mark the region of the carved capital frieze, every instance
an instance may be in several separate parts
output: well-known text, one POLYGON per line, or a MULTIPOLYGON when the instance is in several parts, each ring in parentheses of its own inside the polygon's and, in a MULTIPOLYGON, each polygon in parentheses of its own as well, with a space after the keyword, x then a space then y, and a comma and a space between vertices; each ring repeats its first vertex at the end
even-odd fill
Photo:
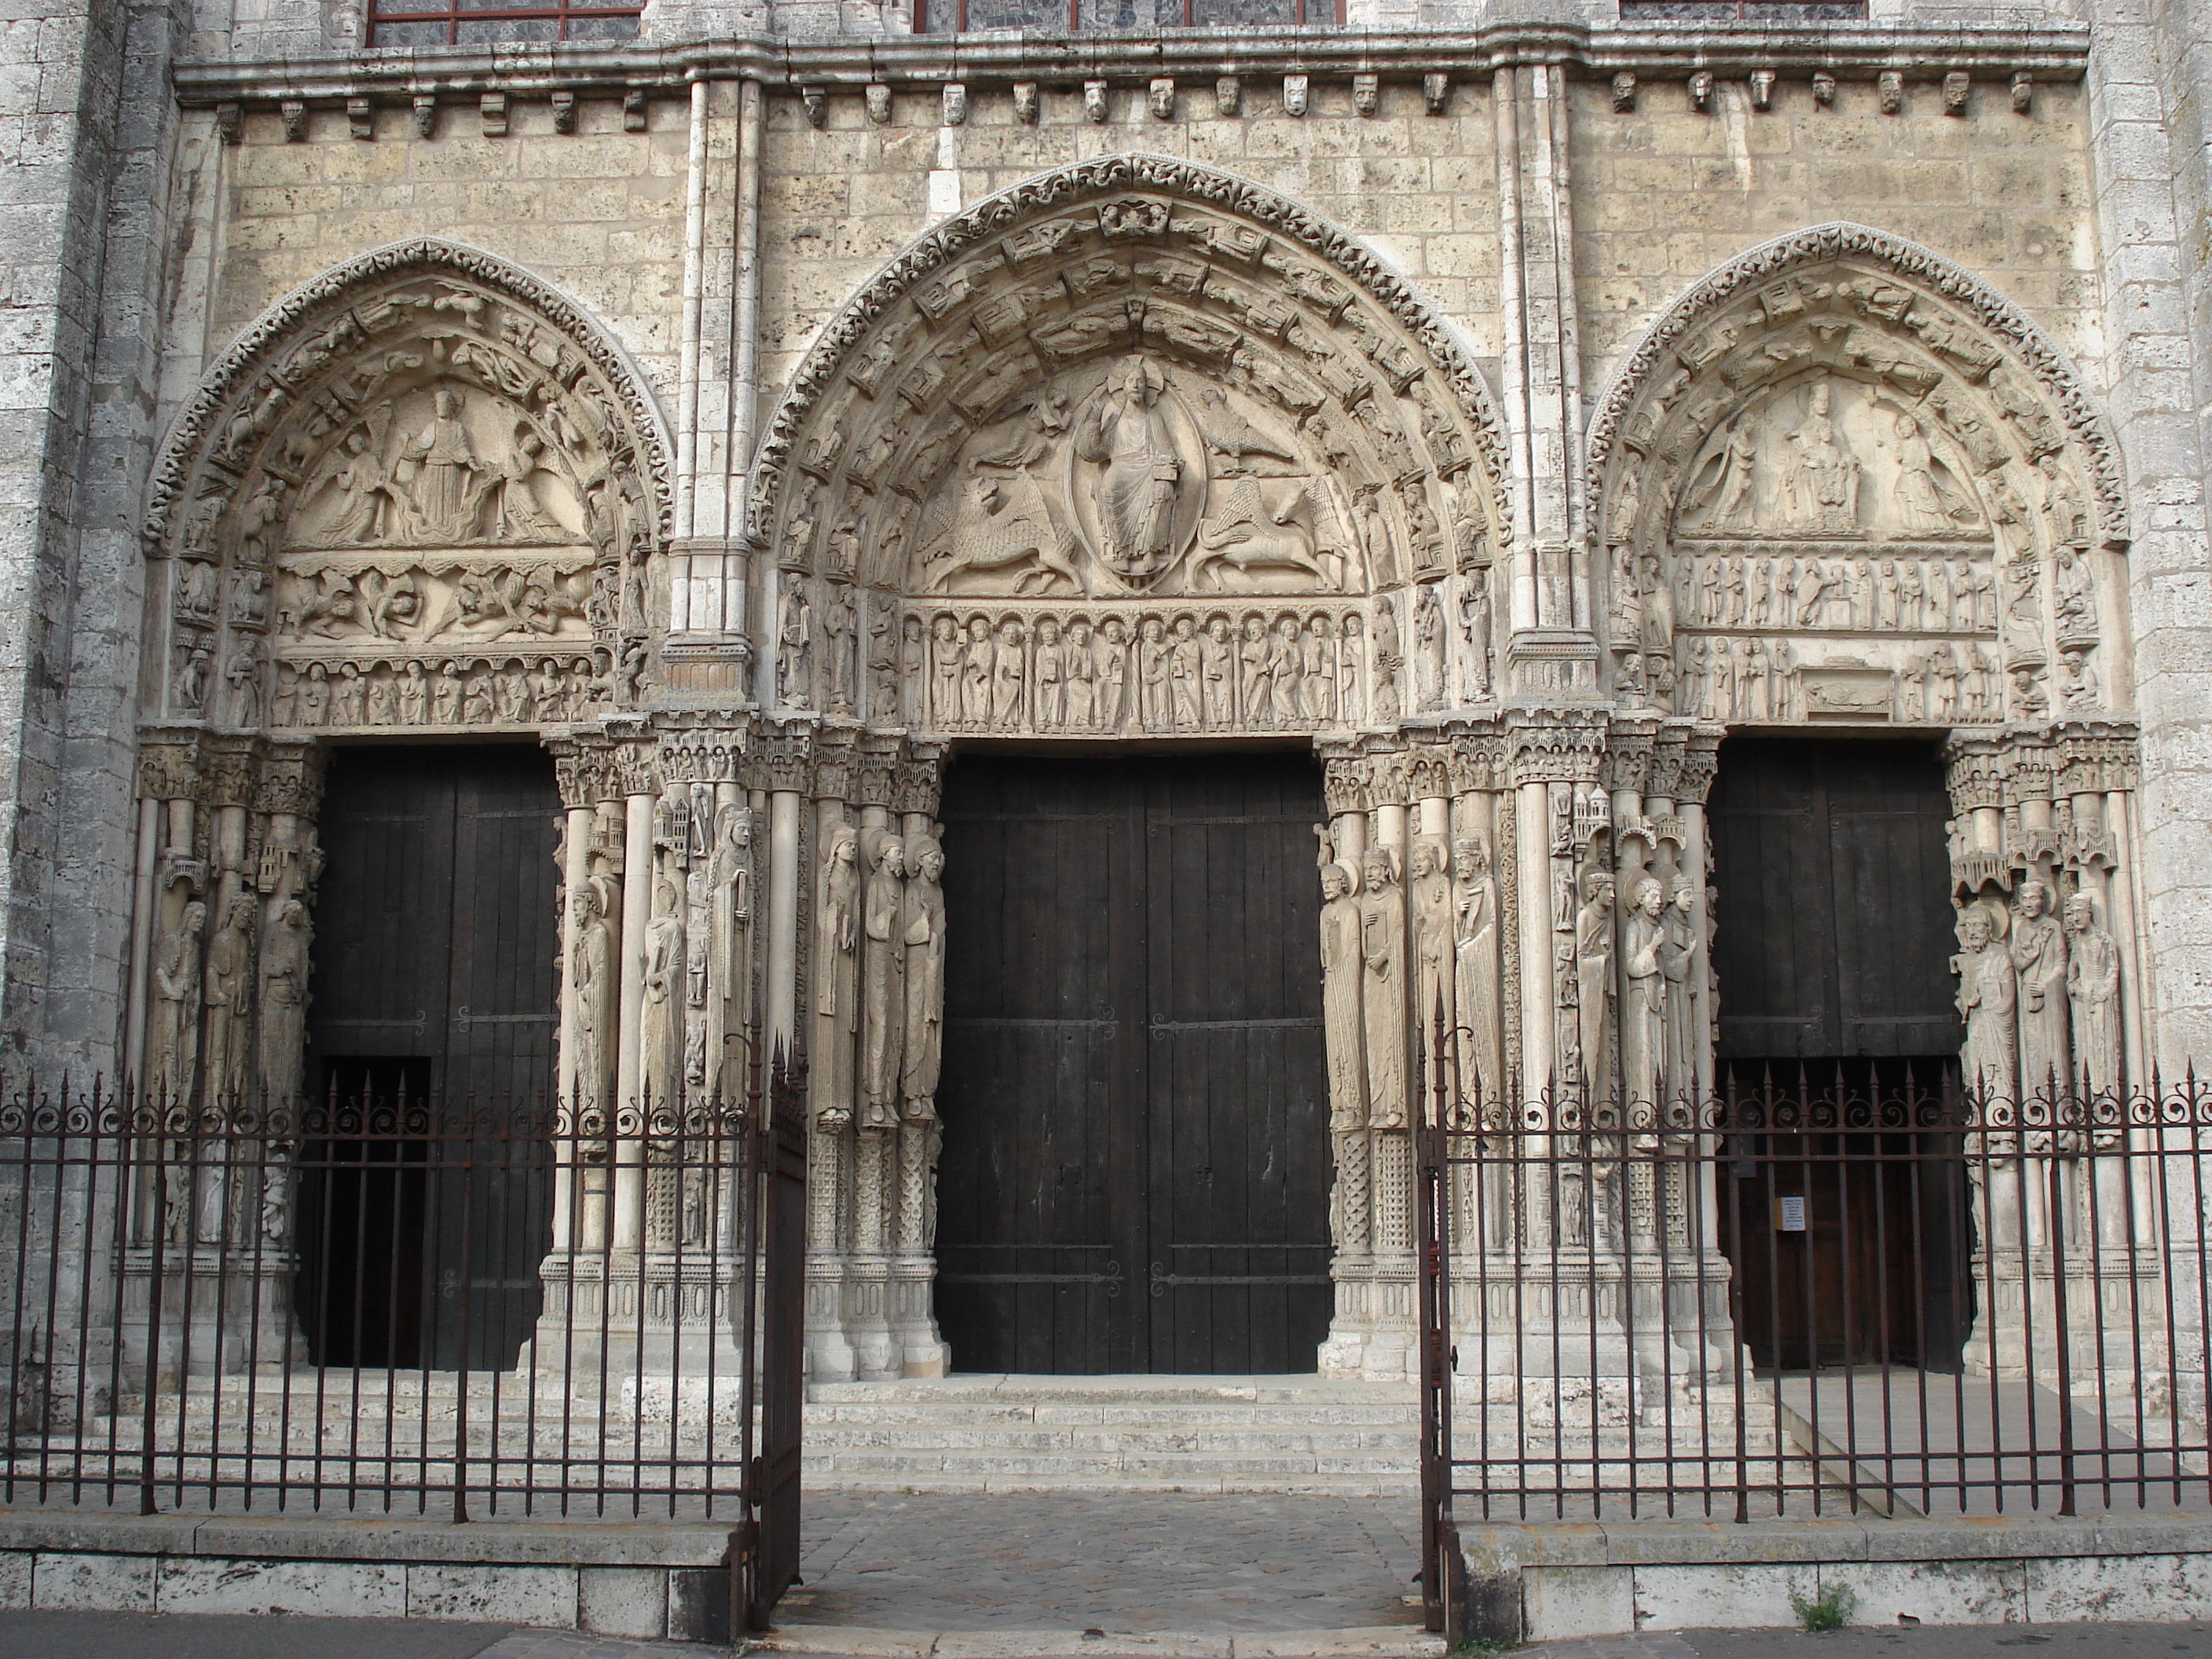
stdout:
POLYGON ((1505 784, 1508 770, 1506 738, 1501 734, 1491 732, 1455 733, 1450 744, 1449 761, 1452 791, 1455 795, 1498 789, 1505 784))
POLYGON ((739 781, 750 736, 744 723, 718 720, 711 725, 664 726, 660 737, 660 764, 665 775, 671 783, 722 783, 739 781))
POLYGON ((932 748, 910 750, 900 757, 891 776, 891 810, 899 814, 934 814, 941 794, 942 750, 932 748))
POLYGON ((611 781, 623 796, 658 796, 663 792, 664 781, 659 743, 647 737, 632 737, 613 744, 609 753, 611 781))
POLYGON ((1509 775, 1515 786, 1537 782, 1597 783, 1605 762, 1607 727, 1602 715, 1516 714, 1510 717, 1504 737, 1510 748, 1509 775))
POLYGON ((319 815, 328 751, 319 744, 300 740, 270 739, 263 752, 254 784, 252 805, 255 811, 288 814, 311 820, 319 815))
POLYGON ((2140 742, 2134 723, 2128 721, 2069 721, 2052 728, 2051 738, 2055 792, 2061 795, 2137 789, 2141 781, 2140 742))
POLYGON ((202 754, 200 804, 211 808, 246 808, 253 803, 256 793, 256 757, 252 738, 211 735, 202 754))
POLYGON ((1364 756, 1345 756, 1328 758, 1324 764, 1324 800, 1327 810, 1332 817, 1345 813, 1364 811, 1370 809, 1370 766, 1364 756))
POLYGON ((1954 738, 1945 745, 1947 789, 1955 811, 1996 810, 2005 805, 2008 758, 2003 739, 1994 737, 1978 736, 1954 738))
POLYGON ((198 787, 200 732, 149 730, 142 732, 137 764, 136 789, 139 799, 167 801, 194 799, 198 787))
POLYGON ((622 791, 615 786, 609 750, 601 740, 581 738, 556 738, 550 746, 555 756, 556 783, 564 809, 572 811, 593 809, 603 800, 618 798, 622 791))
POLYGON ((812 787, 815 755, 815 732, 811 725, 796 724, 774 728, 762 734, 754 744, 746 771, 747 787, 772 792, 808 793, 812 787))

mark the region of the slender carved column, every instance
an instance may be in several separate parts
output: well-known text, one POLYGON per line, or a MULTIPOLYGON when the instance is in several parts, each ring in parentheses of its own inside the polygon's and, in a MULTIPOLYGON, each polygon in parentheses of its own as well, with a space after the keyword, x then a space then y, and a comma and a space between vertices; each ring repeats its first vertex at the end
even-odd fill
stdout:
POLYGON ((811 925, 810 1086, 811 1097, 806 1334, 810 1376, 821 1380, 848 1380, 856 1374, 859 1358, 844 1327, 846 1222, 850 1212, 855 1164, 854 1121, 861 1029, 860 829, 848 804, 858 796, 862 760, 852 750, 850 732, 825 745, 815 770, 817 825, 811 925))
POLYGON ((1317 856, 1323 896, 1321 947, 1334 1177, 1331 1197, 1334 1305, 1330 1329, 1318 1358, 1319 1370, 1332 1374, 1358 1374, 1371 1322, 1372 1187, 1363 994, 1362 923, 1358 895, 1358 872, 1367 835, 1365 807, 1369 762, 1357 756, 1338 755, 1325 760, 1325 793, 1329 823, 1317 827, 1317 856))
MULTIPOLYGON (((653 915, 653 818, 659 790, 659 773, 649 743, 634 738, 617 750, 613 762, 623 802, 623 854, 619 967, 619 1021, 616 1034, 616 1111, 637 1108, 644 1077, 642 1037, 647 932, 653 915)), ((643 1243, 644 1182, 641 1146, 634 1137, 617 1140, 618 1159, 614 1174, 612 1241, 617 1249, 636 1249, 643 1243)))
POLYGON ((902 916, 904 1006, 896 1224, 888 1314, 904 1376, 942 1376, 949 1368, 950 1357, 933 1312, 936 1170, 942 1138, 934 1103, 942 1058, 946 915, 939 884, 945 859, 933 817, 939 799, 940 757, 932 747, 904 754, 893 776, 892 801, 906 848, 907 887, 902 916))

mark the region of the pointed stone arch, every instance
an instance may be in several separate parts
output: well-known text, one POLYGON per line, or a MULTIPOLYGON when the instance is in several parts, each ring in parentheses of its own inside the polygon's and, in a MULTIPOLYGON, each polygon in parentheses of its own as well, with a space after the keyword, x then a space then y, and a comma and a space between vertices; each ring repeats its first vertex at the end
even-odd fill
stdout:
POLYGON ((1939 726, 2040 720, 2125 706, 2127 664, 2100 648, 2120 630, 2129 517, 2116 442, 2076 368, 2035 323, 1984 283, 1924 247, 1863 226, 1835 222, 1778 237, 1725 264, 1669 306, 1616 371, 1589 424, 1584 476, 1606 555, 1604 620, 1617 697, 1724 720, 1865 720, 1939 726))
POLYGON ((1492 687, 1488 571, 1511 537, 1501 426, 1477 370, 1453 331, 1382 259, 1339 228, 1261 185, 1178 158, 1127 154, 1063 167, 994 196, 927 232, 856 295, 815 340, 770 422, 756 467, 750 534, 781 571, 775 702, 928 730, 1084 732, 1054 691, 1066 633, 1127 644, 1133 698, 1146 647, 1218 654, 1237 641, 1307 663, 1291 696, 1276 672, 1263 720, 1248 687, 1213 705, 1131 708, 1103 726, 1152 732, 1379 725, 1480 700, 1492 687), (932 694, 937 641, 990 667, 963 693, 932 694))
POLYGON ((154 471, 142 536, 155 569, 141 708, 148 719, 240 731, 470 726, 532 731, 635 699, 647 630, 647 564, 665 547, 671 520, 670 442, 645 374, 605 328, 565 294, 494 255, 441 240, 418 239, 367 252, 292 292, 250 325, 222 353, 175 422, 154 471))

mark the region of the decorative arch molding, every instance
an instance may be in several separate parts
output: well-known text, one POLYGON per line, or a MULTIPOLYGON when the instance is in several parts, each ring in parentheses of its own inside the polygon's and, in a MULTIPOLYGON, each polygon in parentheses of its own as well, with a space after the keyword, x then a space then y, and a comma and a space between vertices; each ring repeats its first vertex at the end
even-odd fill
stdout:
POLYGON ((2100 649, 2124 634, 2128 509, 2113 435, 2073 364, 2033 322, 1987 285, 1924 247, 1863 226, 1835 222, 1775 239, 1723 265, 1667 309, 1614 374, 1589 428, 1584 476, 1607 554, 1604 623, 1616 701, 1727 722, 1840 721, 1916 726, 2032 725, 2128 706, 2125 655, 2100 649))
POLYGON ((1177 158, 1127 154, 1078 164, 1031 179, 935 227, 863 288, 816 339, 769 423, 756 469, 749 533, 780 568, 776 669, 763 699, 782 708, 924 730, 1109 735, 1395 726, 1402 715, 1480 705, 1493 696, 1489 571, 1511 536, 1502 428, 1477 370, 1449 329, 1382 260, 1341 230, 1260 185, 1177 158))
POLYGON ((646 655, 649 563, 665 546, 671 520, 670 446, 646 375, 607 331, 570 297, 492 254, 441 240, 417 239, 369 251, 302 286, 261 316, 224 350, 175 422, 154 473, 143 535, 155 568, 142 711, 150 720, 243 732, 474 727, 533 732, 635 702, 646 655))

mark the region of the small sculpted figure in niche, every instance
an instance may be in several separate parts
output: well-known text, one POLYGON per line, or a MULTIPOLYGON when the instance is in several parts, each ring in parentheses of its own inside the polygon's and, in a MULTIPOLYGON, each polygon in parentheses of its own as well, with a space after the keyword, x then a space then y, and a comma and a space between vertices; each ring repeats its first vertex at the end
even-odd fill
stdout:
POLYGON ((2092 580, 2085 557, 2071 544, 2061 544, 2053 555, 2052 605, 2060 639, 2094 638, 2098 630, 2098 614, 2092 580))
POLYGON ((980 616, 970 618, 960 656, 961 675, 957 722, 971 729, 980 729, 988 725, 992 688, 996 665, 996 647, 988 619, 980 616))
POLYGON ((1476 835, 1454 842, 1452 886, 1455 1018, 1462 1097, 1487 1104, 1498 1104, 1504 1081, 1500 1054, 1497 881, 1492 870, 1486 838, 1476 835))
POLYGON ((1108 563, 1120 574, 1146 578, 1158 572, 1173 551, 1174 510, 1183 465, 1158 404, 1166 380, 1158 366, 1141 357, 1133 357, 1124 366, 1118 387, 1095 399, 1077 421, 1074 440, 1077 455, 1104 468, 1092 491, 1108 563))
POLYGON ((1453 1018, 1450 995, 1454 962, 1453 919, 1445 846, 1429 838, 1415 839, 1409 850, 1407 894, 1412 921, 1414 969, 1412 978, 1414 995, 1413 1017, 1420 1031, 1429 1033, 1441 1000, 1448 1030, 1453 1018))
POLYGON ((1346 724, 1357 726, 1362 722, 1367 650, 1361 618, 1354 613, 1346 615, 1341 624, 1340 646, 1342 669, 1339 695, 1341 720, 1346 724))
POLYGON ((1363 1053, 1363 964, 1359 908, 1354 895, 1358 879, 1348 865, 1328 859, 1329 846, 1325 826, 1316 825, 1324 858, 1319 871, 1323 898, 1320 921, 1324 998, 1324 1024, 1330 1089, 1330 1128, 1333 1133, 1356 1131, 1366 1126, 1367 1105, 1363 1053))
POLYGON ((2098 677, 2089 664, 2086 647, 2069 645, 2060 653, 2059 688, 2063 707, 2069 712, 2094 712, 2100 707, 2100 688, 2098 677))
POLYGON ((1632 550, 1623 544, 1613 548, 1609 583, 1609 639, 1615 648, 1624 647, 1640 640, 1642 633, 1641 611, 1638 602, 1632 550))
POLYGON ((1302 663, 1298 625, 1293 617, 1279 617, 1270 639, 1267 665, 1271 693, 1271 723, 1279 729, 1296 729, 1300 720, 1299 683, 1302 663))
POLYGON ((169 1099, 180 1099, 192 1089, 192 1073, 199 1063, 199 969, 201 966, 201 940, 208 930, 208 906, 193 897, 164 933, 153 961, 153 1083, 169 1099))
POLYGON ((1724 616, 1725 624, 1732 628, 1745 626, 1747 615, 1747 600, 1746 573, 1741 562, 1729 561, 1726 565, 1723 580, 1725 591, 1724 616))
POLYGON ((934 619, 929 647, 932 699, 934 718, 941 726, 957 726, 963 719, 961 689, 964 674, 964 641, 954 617, 941 615, 934 619))
POLYGON ((1438 593, 1438 584, 1430 583, 1419 587, 1415 608, 1417 706, 1425 712, 1440 708, 1444 702, 1447 645, 1445 616, 1438 593))
POLYGON ((1831 588, 1831 580, 1822 561, 1808 558, 1802 565, 1793 595, 1796 625, 1802 629, 1820 625, 1824 601, 1831 588))
POLYGON ((1066 667, 1060 623, 1055 617, 1045 617, 1038 619, 1033 667, 1035 721, 1037 730, 1061 730, 1066 726, 1066 667))
POLYGON ((2090 519, 2086 501, 2071 480, 2057 453, 2045 453, 2037 462, 2044 482, 2045 511, 2051 529, 2054 543, 2086 546, 2090 539, 2090 519))
POLYGON ((1138 684, 1138 722, 1141 729, 1150 732, 1165 731, 1171 724, 1167 682, 1169 649, 1160 618, 1148 616, 1141 621, 1134 652, 1138 684))
POLYGON ((300 677, 297 687, 298 724, 307 727, 320 727, 327 722, 330 693, 327 668, 323 663, 311 663, 300 677))
POLYGON ((1956 658, 1948 641, 1938 645, 1929 653, 1927 672, 1929 690, 1929 719, 1939 724, 1951 723, 1958 715, 1959 668, 1956 658))
POLYGON ((198 636, 182 653, 173 684, 173 702, 178 714, 197 715, 205 712, 213 672, 211 637, 198 636))
POLYGON ((855 652, 857 647, 858 617, 850 586, 838 581, 828 584, 822 624, 827 673, 827 712, 845 716, 853 713, 854 706, 855 652))
POLYGON ((1264 728, 1271 725, 1268 667, 1270 643, 1262 618, 1255 615, 1246 616, 1237 648, 1239 678, 1240 702, 1243 721, 1249 727, 1264 728))
POLYGON ((1224 730, 1235 726, 1236 685, 1235 644, 1227 617, 1218 614, 1209 618, 1198 642, 1204 724, 1213 730, 1224 730))
POLYGON ((841 1127, 852 1118, 852 1089, 860 1025, 859 939, 860 886, 856 834, 851 826, 840 824, 830 835, 822 866, 816 903, 819 957, 816 1010, 823 1028, 823 1051, 818 1060, 817 1116, 826 1127, 841 1127))
POLYGON ((1109 617, 1102 626, 1096 654, 1097 668, 1096 729, 1105 732, 1121 730, 1129 711, 1127 695, 1130 652, 1127 627, 1119 617, 1109 617))
POLYGON ((1763 721, 1771 718, 1768 682, 1768 664, 1759 642, 1739 641, 1737 644, 1741 654, 1738 679, 1740 692, 1740 717, 1750 720, 1763 721))
POLYGON ((940 883, 944 863, 942 850, 933 836, 918 833, 907 842, 905 860, 908 872, 901 928, 904 948, 905 1026, 902 1042, 901 1088, 903 1121, 922 1125, 935 1121, 933 1098, 941 1068, 944 997, 945 902, 940 883))
POLYGON ((873 831, 873 845, 862 903, 862 989, 865 1012, 860 1127, 870 1129, 889 1129, 897 1126, 905 1020, 904 856, 902 840, 887 831, 873 831))
POLYGON ((1406 1043, 1407 1012, 1405 965, 1407 916, 1404 900, 1389 851, 1375 846, 1362 854, 1359 907, 1364 1034, 1368 1061, 1368 1109, 1370 1127, 1380 1129, 1403 1129, 1407 1122, 1406 1043))
POLYGON ((1665 981, 1664 991, 1662 1085, 1664 1103, 1671 1104, 1689 1100, 1694 1093, 1698 1048, 1691 975, 1697 940, 1694 911, 1696 891, 1693 883, 1678 879, 1662 918, 1662 936, 1658 949, 1659 967, 1665 981))
POLYGON ((1180 730, 1196 730, 1201 723, 1201 654, 1194 619, 1187 614, 1176 617, 1170 650, 1168 670, 1175 726, 1180 730))
MULTIPOLYGON (((928 649, 921 618, 909 615, 902 620, 896 671, 898 678, 894 689, 902 689, 905 701, 902 714, 906 725, 919 727, 927 722, 926 698, 930 679, 928 649)), ((895 703, 885 694, 885 688, 878 688, 878 714, 887 717, 895 703)))
POLYGON ((1823 380, 1815 381, 1808 393, 1803 422, 1787 436, 1788 451, 1784 465, 1783 489, 1787 515, 1793 526, 1818 532, 1854 532, 1858 528, 1858 497, 1863 466, 1846 440, 1833 411, 1831 383, 1823 380))
POLYGON ((1708 626, 1721 626, 1724 620, 1723 580, 1720 559, 1708 558, 1699 562, 1698 583, 1698 615, 1708 626))
POLYGON ((1962 950, 1954 966, 1960 981, 1960 1007, 1967 1029, 1964 1068, 1968 1088, 1987 1099, 2017 1101, 2018 978, 2013 958, 1996 929, 2002 911, 1980 902, 1968 905, 1959 923, 1962 950))
POLYGON ((246 729, 258 726, 262 719, 262 670, 254 647, 250 642, 240 646, 232 657, 224 674, 228 688, 228 721, 234 728, 246 729))
POLYGON ((1066 654, 1067 696, 1066 715, 1069 730, 1091 731, 1097 727, 1097 658, 1092 627, 1087 620, 1077 619, 1069 624, 1066 654))
POLYGON ((1920 561, 1908 559, 1899 562, 1899 623, 1905 631, 1924 631, 1926 624, 1923 568, 1920 561))
POLYGON ((1403 654, 1397 621, 1390 599, 1384 597, 1375 601, 1375 634, 1372 657, 1374 673, 1373 714, 1377 724, 1391 725, 1399 719, 1401 705, 1396 675, 1403 654))
POLYGON ((1024 631, 1018 620, 1008 617, 1000 623, 992 670, 990 725, 1000 730, 1018 730, 1024 722, 1025 710, 1026 662, 1024 631))
POLYGON ((2011 954, 2018 975, 2021 1082, 2028 1097, 2048 1097, 2064 1090, 2072 1076, 2068 1040, 2068 951, 2066 936, 2057 918, 2050 914, 2050 890, 2043 882, 2032 880, 2021 884, 2012 931, 2011 954))
POLYGON ((2116 942, 2099 921, 2097 899, 2087 890, 2075 892, 2066 902, 2063 915, 2069 945, 2067 981, 2077 1091, 2086 1101, 2115 1098, 2121 1083, 2120 958, 2116 942))
POLYGON ((1954 598, 1949 562, 1937 559, 1928 562, 1924 586, 1924 601, 1929 631, 1949 632, 1953 627, 1954 598))
POLYGON ((1711 689, 1708 704, 1711 716, 1724 721, 1737 719, 1735 699, 1736 696, 1735 657, 1729 640, 1717 639, 1711 641, 1711 689))
POLYGON ((1334 723, 1337 718, 1336 644, 1328 616, 1316 614, 1309 620, 1302 641, 1299 670, 1301 706, 1307 720, 1316 725, 1334 723))
POLYGON ((1489 571, 1478 568, 1468 572, 1459 605, 1462 647, 1462 673, 1467 699, 1471 702, 1487 702, 1492 695, 1492 622, 1489 597, 1489 571))
POLYGON ((495 712, 493 672, 487 666, 480 666, 472 672, 463 688, 463 719, 467 724, 491 724, 494 720, 495 712))
POLYGON ((1676 623, 1673 594, 1657 553, 1644 552, 1638 562, 1639 607, 1642 622, 1641 642, 1646 650, 1662 652, 1670 650, 1676 623))
POLYGON ((1663 886, 1656 878, 1646 877, 1638 882, 1632 892, 1629 913, 1622 927, 1620 945, 1624 986, 1621 1017, 1621 1066, 1625 1099, 1630 1103, 1662 1103, 1666 1099, 1665 988, 1662 953, 1665 942, 1663 886))
POLYGON ((1613 980, 1615 883, 1611 874, 1595 868, 1586 872, 1582 882, 1583 903, 1577 914, 1574 944, 1577 998, 1577 1029, 1583 1080, 1590 1103, 1611 1101, 1615 1084, 1613 1036, 1616 992, 1613 980))
POLYGON ((259 903, 252 893, 234 894, 224 912, 224 921, 208 945, 204 995, 206 1013, 205 1059, 206 1091, 211 1100, 228 1103, 242 1096, 248 1084, 248 1036, 258 991, 253 962, 259 903))
POLYGON ((401 723, 411 726, 422 725, 428 720, 429 686, 423 665, 420 661, 410 660, 401 665, 397 677, 397 694, 401 723))
POLYGON ((781 701, 787 707, 805 707, 811 691, 812 608, 803 586, 795 582, 787 587, 781 599, 777 670, 781 701))

